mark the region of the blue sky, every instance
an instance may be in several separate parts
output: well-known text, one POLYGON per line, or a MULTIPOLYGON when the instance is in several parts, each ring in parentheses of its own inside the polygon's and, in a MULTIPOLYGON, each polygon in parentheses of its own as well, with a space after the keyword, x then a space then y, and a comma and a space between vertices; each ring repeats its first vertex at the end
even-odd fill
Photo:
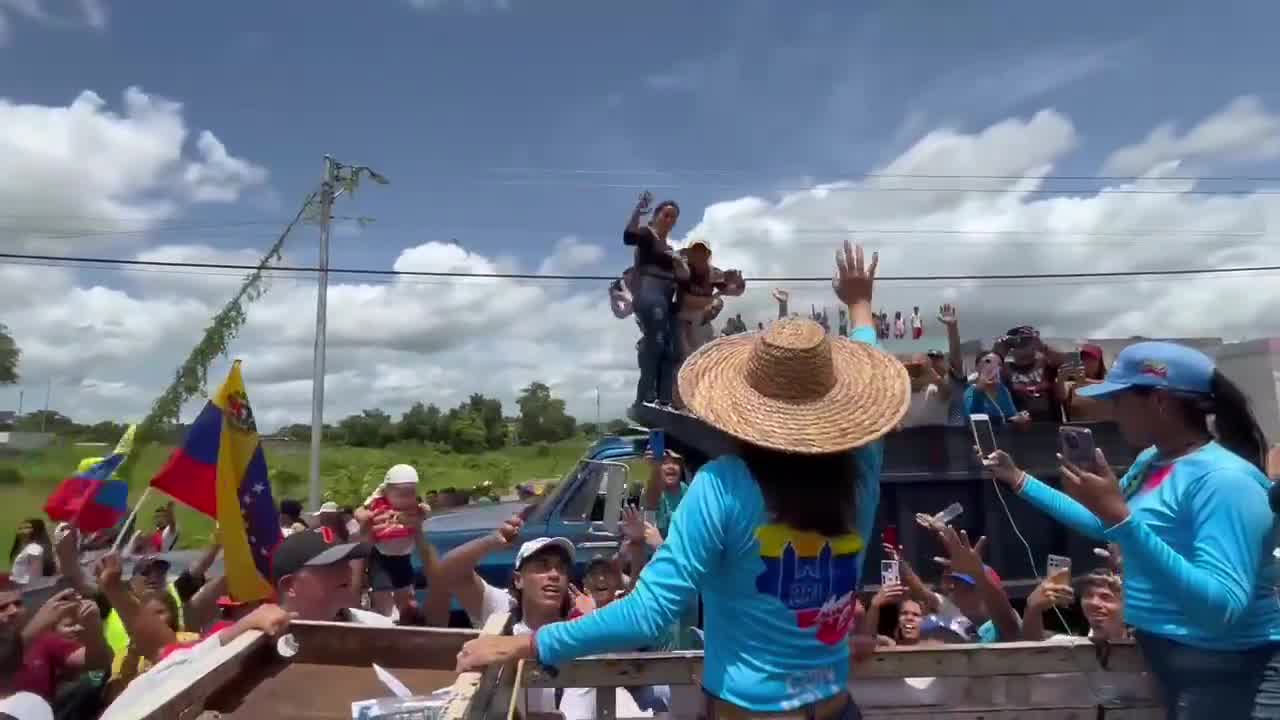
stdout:
POLYGON ((281 218, 316 180, 322 153, 376 166, 394 183, 361 194, 346 212, 378 218, 363 238, 336 245, 335 264, 384 265, 410 240, 458 238, 486 252, 512 253, 533 264, 562 233, 610 240, 637 190, 598 185, 670 185, 692 219, 704 205, 735 195, 771 190, 803 178, 833 179, 868 170, 940 124, 970 131, 1008 116, 1052 106, 1073 118, 1084 144, 1060 172, 1092 172, 1114 144, 1136 140, 1158 121, 1189 122, 1240 93, 1275 93, 1273 31, 1280 9, 1263 2, 1228 4, 1210 13, 1197 3, 1072 3, 1048 12, 1044 3, 987 2, 949 7, 942 3, 649 2, 642 4, 512 0, 506 11, 490 3, 444 0, 436 9, 418 10, 402 0, 354 3, 111 3, 104 30, 55 30, 17 19, 9 47, 0 56, 0 91, 31 103, 63 104, 87 87, 114 104, 128 85, 181 101, 192 126, 212 128, 231 150, 269 169, 281 207, 211 207, 201 213, 213 221, 281 218), (548 174, 545 169, 610 170, 606 176, 548 174), (669 177, 641 174, 670 168, 692 171, 669 177))
MULTIPOLYGON (((1139 147, 1138 175, 1162 159, 1199 174, 1279 175, 1280 126, 1274 31, 1280 6, 1263 2, 1089 2, 1067 4, 995 2, 611 2, 551 0, 368 0, 359 3, 263 2, 172 3, 0 0, 0 100, 52 112, 91 89, 117 114, 127 87, 181 103, 189 158, 197 131, 210 129, 230 153, 265 170, 268 179, 226 201, 189 203, 143 232, 98 237, 58 251, 123 257, 159 245, 207 245, 244 259, 265 246, 319 178, 322 153, 375 167, 393 181, 342 200, 338 214, 377 218, 362 231, 348 224, 335 240, 333 264, 384 269, 424 242, 454 240, 479 259, 535 270, 567 234, 600 249, 582 272, 613 273, 628 262, 617 235, 637 192, 646 185, 684 206, 680 231, 701 227, 750 273, 810 270, 780 257, 785 234, 756 237, 753 229, 775 221, 803 231, 832 216, 855 226, 879 206, 816 206, 813 184, 846 180, 899 161, 919 172, 1018 174, 1095 175, 1121 146, 1139 147), (796 192, 812 213, 797 225, 782 199, 796 192), (1164 124, 1175 143, 1143 142, 1164 124), (1243 96, 1253 96, 1235 116, 1224 109, 1243 96)), ((25 375, 60 377, 71 406, 91 415, 110 412, 82 383, 89 378, 146 397, 177 360, 168 344, 74 368, 50 358, 72 352, 71 340, 41 337, 25 375)), ((888 227, 1059 227, 1063 206, 1022 197, 1013 209, 929 203, 912 204, 879 224, 888 227)), ((627 399, 631 325, 593 319, 583 328, 528 328, 530 346, 478 349, 506 357, 547 350, 541 339, 571 335, 584 347, 619 346, 590 376, 607 376, 612 400, 627 399)), ((172 308, 188 300, 193 310, 174 327, 198 326, 223 289, 206 298, 157 284, 152 276, 80 269, 67 280, 68 293, 99 286, 123 292, 121 308, 172 308)), ((1149 228, 1166 218, 1200 218, 1208 208, 1189 195, 1167 210, 1089 196, 1101 183, 1075 180, 1058 186, 1085 194, 1068 227, 1082 234, 1142 213, 1149 228)), ((474 354, 479 346, 434 337, 420 345, 355 334, 350 341, 380 348, 406 373, 426 362, 454 383, 443 348, 474 354)), ((1037 319, 1064 333, 1121 332, 1153 318, 1084 302, 1037 319)), ((960 299, 984 313, 980 331, 1017 324, 981 294, 964 288, 891 297, 896 304, 960 299)), ((1275 205, 1257 197, 1206 225, 1211 230, 1273 228, 1275 205)), ((491 391, 502 396, 534 374, 558 379, 572 396, 578 352, 502 378, 491 391)), ((302 381, 309 366, 304 342, 262 348, 265 329, 252 349, 280 363, 279 383, 302 381)), ((904 266, 935 273, 955 269, 945 246, 906 245, 904 266)), ((530 301, 587 307, 600 289, 554 286, 530 301)), ((28 134, 15 139, 34 168, 67 142, 28 134)), ((311 261, 315 231, 307 227, 290 245, 291 261, 311 261)), ((1169 256, 1091 256, 1090 263, 1136 267, 1169 256)), ((170 190, 158 181, 118 192, 135 204, 170 190)), ((336 394, 341 411, 356 407, 360 390, 336 394)), ((471 300, 414 311, 469 312, 471 300)), ((281 388, 280 406, 294 408, 302 392, 281 388)), ((1169 293, 1154 287, 1144 306, 1161 308, 1169 293)), ((745 300, 751 312, 768 312, 764 292, 745 300)), ((1179 327, 1169 331, 1237 333, 1241 328, 1179 327)), ((1049 255, 1018 268, 1054 269, 1049 255)), ((993 249, 1001 262, 1020 263, 1019 254, 993 249)), ((494 326, 525 321, 497 312, 494 326)), ((89 143, 121 144, 120 137, 98 136, 89 143)), ((64 180, 48 192, 75 194, 64 180)), ((908 199, 883 197, 885 207, 908 199)))

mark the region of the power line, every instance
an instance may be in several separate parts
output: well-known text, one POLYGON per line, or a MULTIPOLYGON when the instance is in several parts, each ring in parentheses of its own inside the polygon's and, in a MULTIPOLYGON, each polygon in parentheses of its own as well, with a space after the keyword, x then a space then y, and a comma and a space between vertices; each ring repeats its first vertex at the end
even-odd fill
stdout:
MULTIPOLYGON (((836 181, 828 184, 817 184, 802 188, 779 188, 774 191, 790 193, 816 191, 833 194, 888 193, 1019 194, 1046 195, 1054 194, 1129 195, 1254 195, 1263 196, 1280 195, 1280 189, 1274 190, 1250 188, 1196 189, 1088 188, 1007 187, 993 188, 934 187, 889 187, 873 185, 842 186, 836 181)), ((510 186, 552 185, 585 189, 672 190, 695 189, 727 189, 744 187, 745 184, 703 183, 614 183, 532 180, 494 180, 492 184, 510 186)))
MULTIPOLYGON (((887 282, 946 282, 1012 280, 1047 280, 1183 276, 1218 274, 1233 274, 1280 271, 1280 265, 1216 268, 1192 268, 1122 271, 1100 271, 1026 274, 1016 273, 882 276, 876 280, 887 282)), ((16 261, 12 264, 53 263, 81 263, 87 265, 122 267, 251 271, 258 270, 258 265, 205 262, 148 260, 75 256, 64 256, 10 253, 0 253, 0 260, 16 261)), ((433 278, 589 281, 613 281, 617 275, 512 273, 483 273, 452 271, 387 270, 366 268, 329 268, 330 274, 382 277, 429 277, 433 278)), ((789 283, 830 282, 830 276, 785 276, 781 277, 749 277, 747 281, 763 283, 789 283)), ((305 266, 273 266, 272 273, 318 273, 320 268, 305 266)))
MULTIPOLYGON (((1086 181, 1109 182, 1141 181, 1246 182, 1263 183, 1280 182, 1280 176, 1203 176, 1191 175, 1169 176, 1107 175, 1068 175, 1054 174, 1039 176, 1021 175, 896 173, 867 172, 844 174, 844 179, 868 179, 1007 180, 1037 179, 1051 181, 1086 181)), ((595 176, 608 175, 664 176, 677 175, 744 176, 756 174, 743 170, 706 170, 683 168, 676 168, 660 170, 650 169, 558 168, 544 167, 497 167, 488 169, 492 173, 507 174, 587 175, 595 176)))

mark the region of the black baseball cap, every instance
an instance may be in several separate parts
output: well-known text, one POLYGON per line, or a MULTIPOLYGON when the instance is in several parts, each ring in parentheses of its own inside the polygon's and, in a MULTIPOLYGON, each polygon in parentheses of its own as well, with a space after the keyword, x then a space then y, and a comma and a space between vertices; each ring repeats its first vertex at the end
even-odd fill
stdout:
POLYGON ((133 567, 132 573, 135 575, 148 575, 153 573, 157 573, 167 574, 171 567, 171 563, 167 560, 161 557, 155 556, 146 556, 137 560, 133 567))
POLYGON ((296 573, 305 567, 322 567, 353 559, 362 559, 369 556, 370 546, 364 543, 339 543, 335 534, 328 527, 292 533, 278 544, 272 555, 271 569, 272 581, 277 582, 284 577, 296 573))

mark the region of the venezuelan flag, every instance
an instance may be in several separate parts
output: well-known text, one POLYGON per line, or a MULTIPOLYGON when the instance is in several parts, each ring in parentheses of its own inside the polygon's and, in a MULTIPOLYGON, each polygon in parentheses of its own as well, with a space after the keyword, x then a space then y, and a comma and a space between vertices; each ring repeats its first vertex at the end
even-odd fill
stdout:
POLYGON ((86 534, 112 528, 128 514, 128 484, 111 478, 125 459, 124 454, 114 454, 106 458, 98 458, 97 462, 84 469, 79 469, 75 475, 62 481, 46 501, 44 510, 52 520, 67 522, 86 534))
POLYGON ((845 639, 852 616, 852 595, 858 585, 858 555, 866 544, 857 532, 837 537, 827 537, 806 531, 799 531, 782 524, 767 524, 756 529, 756 536, 764 569, 756 578, 756 591, 776 598, 793 614, 798 628, 805 629, 817 627, 817 638, 829 645, 845 639))
POLYGON ((281 538, 277 512, 271 491, 265 459, 237 359, 225 382, 206 405, 191 427, 183 446, 175 451, 165 466, 152 480, 151 486, 217 520, 223 545, 224 560, 230 595, 238 601, 252 601, 271 597, 272 589, 269 581, 271 553, 281 538))

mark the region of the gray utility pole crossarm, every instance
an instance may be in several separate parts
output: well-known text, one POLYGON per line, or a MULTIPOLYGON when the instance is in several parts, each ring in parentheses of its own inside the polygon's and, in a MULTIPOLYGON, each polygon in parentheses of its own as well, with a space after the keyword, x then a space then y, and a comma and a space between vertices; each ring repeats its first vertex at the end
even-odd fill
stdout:
POLYGON ((325 379, 327 303, 330 234, 334 201, 347 190, 354 190, 361 176, 366 175, 379 184, 387 184, 387 179, 367 166, 346 166, 325 155, 324 160, 324 175, 319 196, 320 224, 319 271, 313 369, 313 392, 308 507, 313 512, 319 509, 321 502, 320 462, 323 439, 323 412, 325 379))

